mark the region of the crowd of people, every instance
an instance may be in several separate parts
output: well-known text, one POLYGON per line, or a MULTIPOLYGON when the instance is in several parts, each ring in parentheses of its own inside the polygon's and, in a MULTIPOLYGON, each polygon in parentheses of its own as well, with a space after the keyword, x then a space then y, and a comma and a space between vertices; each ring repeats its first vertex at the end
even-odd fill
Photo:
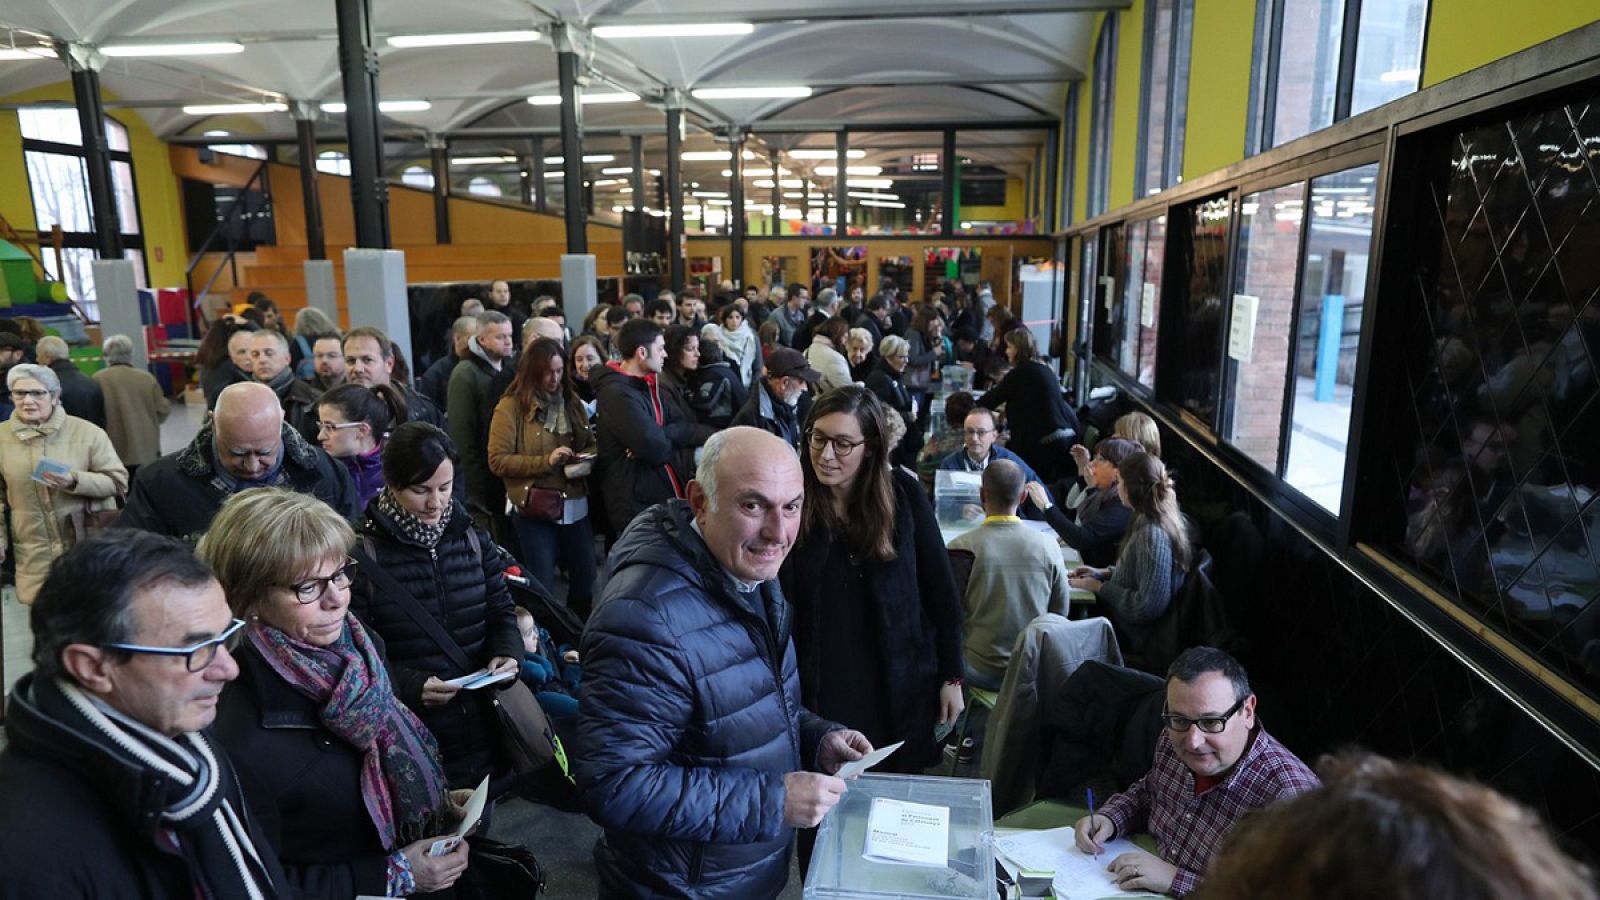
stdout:
POLYGON ((510 284, 497 282, 453 318, 439 358, 416 361, 371 325, 343 331, 316 309, 299 310, 291 329, 268 297, 211 326, 196 357, 207 420, 185 447, 162 456, 158 431, 170 405, 153 377, 132 367, 128 337, 107 337, 102 372, 83 376, 58 338, 0 330, 9 419, 0 425, 0 552, 14 564, 17 600, 31 607, 34 669, 10 690, 0 795, 0 897, 245 897, 455 896, 474 880, 472 841, 446 843, 474 787, 487 778, 497 798, 530 791, 503 743, 495 689, 463 686, 475 671, 529 684, 564 746, 562 782, 604 832, 594 854, 602 897, 762 898, 782 892, 797 831, 803 873, 817 825, 849 787, 833 773, 877 747, 901 744, 878 771, 919 774, 962 747, 970 690, 1000 691, 1039 623, 1061 622, 1084 592, 1133 665, 1084 662, 1057 693, 1075 703, 1058 765, 1104 769, 1129 732, 1143 748, 1139 770, 1076 827, 1076 846, 1093 854, 1109 839, 1149 831, 1157 850, 1105 860, 1121 887, 1181 895, 1249 896, 1351 874, 1358 851, 1407 896, 1525 896, 1594 897, 1581 868, 1557 851, 1535 818, 1489 791, 1376 759, 1335 762, 1326 783, 1263 728, 1245 669, 1223 649, 1191 646, 1167 660, 1149 653, 1203 559, 1149 415, 1129 413, 1092 441, 1033 335, 987 291, 953 283, 913 304, 889 281, 869 296, 801 286, 624 297, 589 311, 574 336, 555 297, 515 304, 510 284), (1399 818, 1417 821, 1406 838, 1444 860, 1466 822, 1503 829, 1542 863, 1454 881, 1358 831, 1399 818), (980 503, 948 546, 929 488, 937 472, 978 473, 980 503), (578 622, 564 643, 553 637, 552 604, 578 622), (37 865, 68 841, 84 850, 71 861, 37 865), (1358 842, 1319 856, 1299 841, 1358 842), (1270 819, 1302 831, 1296 840, 1255 823, 1270 819), (1069 569, 1062 543, 1084 561, 1069 569))

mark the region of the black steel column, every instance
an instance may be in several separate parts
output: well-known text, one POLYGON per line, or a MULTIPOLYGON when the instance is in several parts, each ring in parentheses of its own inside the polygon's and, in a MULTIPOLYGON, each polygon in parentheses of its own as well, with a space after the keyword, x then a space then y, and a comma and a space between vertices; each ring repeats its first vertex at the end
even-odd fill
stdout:
POLYGON ((845 237, 848 227, 848 176, 847 172, 848 152, 848 131, 841 129, 836 135, 836 177, 834 191, 836 207, 835 219, 836 235, 845 237))
POLYGON ((734 131, 730 133, 729 146, 731 151, 730 204, 728 231, 730 238, 730 270, 729 275, 737 290, 742 291, 744 287, 744 241, 747 229, 744 186, 744 164, 743 153, 745 137, 742 132, 734 131))
POLYGON ((569 26, 557 28, 557 57, 560 104, 561 141, 563 162, 564 206, 567 251, 570 255, 588 253, 586 230, 588 202, 583 178, 581 87, 583 76, 582 61, 575 45, 576 32, 569 26))
POLYGON ((68 49, 66 54, 76 103, 85 155, 95 246, 99 259, 123 259, 124 251, 118 208, 116 204, 98 73, 93 66, 95 51, 82 45, 68 49))
POLYGON ((542 160, 535 159, 532 154, 530 144, 530 152, 518 153, 519 167, 519 197, 521 202, 526 205, 533 205, 534 190, 533 177, 536 166, 542 166, 542 160))
POLYGON ((1050 129, 1046 154, 1044 212, 1043 231, 1048 234, 1056 232, 1058 225, 1058 198, 1060 147, 1061 133, 1059 129, 1050 129))
POLYGON ((386 249, 390 246, 387 187, 383 175, 382 129, 377 86, 378 60, 373 48, 370 21, 370 0, 335 0, 340 63, 346 112, 356 247, 386 249))
POLYGON ((959 160, 956 154, 956 132, 952 129, 945 129, 942 156, 942 199, 941 234, 948 237, 953 235, 958 225, 955 221, 957 179, 959 160))
POLYGON ((681 293, 686 283, 686 256, 685 252, 681 162, 682 149, 683 101, 678 91, 669 91, 666 104, 667 127, 667 158, 666 179, 667 209, 669 216, 669 241, 668 258, 671 270, 671 283, 674 291, 681 293))
POLYGON ((548 213, 548 205, 544 155, 544 138, 532 138, 532 155, 534 166, 531 170, 532 175, 535 210, 540 213, 548 213))
POLYGON ((643 136, 635 135, 630 138, 630 152, 631 172, 629 183, 631 189, 630 200, 627 206, 633 209, 628 220, 629 227, 625 231, 625 236, 631 236, 631 250, 641 254, 645 252, 645 199, 643 149, 643 136))
POLYGON ((308 259, 323 260, 327 258, 316 163, 318 152, 316 147, 314 113, 314 106, 311 102, 297 101, 294 106, 299 164, 299 174, 302 191, 308 259))
POLYGON ((447 244, 452 243, 449 210, 450 182, 448 141, 436 138, 429 141, 434 184, 433 194, 436 238, 436 243, 447 244))
POLYGON ((779 235, 781 221, 778 214, 782 201, 782 187, 779 166, 779 155, 775 150, 769 157, 770 165, 773 175, 773 187, 771 193, 771 203, 772 211, 768 220, 768 234, 774 236, 779 235))

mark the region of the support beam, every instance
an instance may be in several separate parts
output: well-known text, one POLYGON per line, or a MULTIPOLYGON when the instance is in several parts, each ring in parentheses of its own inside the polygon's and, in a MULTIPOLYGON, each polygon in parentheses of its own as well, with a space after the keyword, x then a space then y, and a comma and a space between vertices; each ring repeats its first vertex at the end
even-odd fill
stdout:
POLYGON ((960 163, 956 151, 956 130, 946 129, 944 133, 943 148, 941 159, 942 166, 941 171, 942 176, 941 235, 948 237, 954 234, 959 225, 956 221, 958 201, 958 175, 960 163))
POLYGON ((346 113, 356 247, 386 250, 390 245, 387 186, 383 176, 382 124, 378 103, 378 59, 372 40, 370 0, 335 0, 339 42, 338 49, 346 113))
POLYGON ((548 213, 547 185, 543 161, 545 143, 543 137, 536 137, 531 140, 532 152, 532 158, 536 163, 530 170, 533 182, 534 202, 535 210, 540 213, 548 213))
POLYGON ((1044 206, 1043 231, 1047 234, 1054 233, 1058 227, 1058 215, 1059 205, 1058 200, 1060 165, 1060 140, 1061 134, 1059 130, 1051 130, 1048 134, 1046 147, 1045 162, 1044 206))
POLYGON ((836 173, 834 193, 835 201, 835 234, 840 237, 847 236, 848 227, 848 131, 841 129, 836 134, 836 173))
POLYGON ((645 195, 643 141, 642 136, 632 136, 630 140, 630 154, 631 170, 629 183, 632 189, 630 200, 626 205, 632 207, 633 212, 628 214, 628 227, 624 237, 631 237, 631 241, 625 242, 624 252, 645 253, 645 195))
POLYGON ((532 155, 530 143, 529 152, 519 153, 519 199, 525 205, 533 206, 534 200, 533 172, 544 165, 542 159, 532 155))
POLYGON ((452 240, 449 208, 450 186, 449 155, 449 145, 447 140, 433 136, 428 143, 430 152, 433 177, 433 196, 436 240, 437 244, 450 244, 452 240))
POLYGON ((299 160, 299 172, 304 210, 308 260, 325 260, 327 256, 318 180, 316 140, 313 103, 297 102, 293 105, 299 160))
POLYGON ((700 24, 725 22, 731 19, 756 24, 835 22, 919 18, 945 19, 1079 13, 1128 9, 1132 4, 1131 0, 1002 0, 953 6, 947 2, 928 2, 924 1, 890 5, 881 3, 844 7, 743 8, 733 13, 711 9, 703 12, 649 13, 597 16, 589 24, 595 27, 614 25, 700 24))
POLYGON ((777 151, 773 151, 769 157, 769 163, 773 174, 773 186, 770 197, 772 212, 768 219, 768 236, 777 236, 782 228, 778 213, 782 200, 781 179, 779 175, 780 155, 777 151))
POLYGON ((588 253, 586 232, 588 199, 585 187, 582 157, 583 132, 581 100, 583 83, 586 77, 578 43, 582 36, 572 26, 556 26, 553 34, 557 49, 557 65, 560 99, 561 143, 563 160, 564 214, 567 254, 584 254, 588 253))
POLYGON ((735 289, 742 292, 744 287, 744 241, 747 229, 747 217, 745 207, 743 151, 745 140, 743 132, 735 131, 728 142, 731 153, 730 200, 728 231, 730 239, 730 265, 728 277, 733 281, 735 289))
POLYGON ((121 260, 124 254, 122 228, 116 203, 98 72, 104 63, 104 57, 89 45, 75 44, 65 48, 63 54, 69 67, 85 155, 92 226, 97 254, 101 260, 121 260))
POLYGON ((669 217, 669 246, 667 255, 671 272, 671 282, 674 292, 681 293, 686 283, 685 233, 684 228, 681 162, 683 130, 683 97, 680 91, 670 90, 667 96, 666 114, 668 131, 667 140, 666 191, 669 217))

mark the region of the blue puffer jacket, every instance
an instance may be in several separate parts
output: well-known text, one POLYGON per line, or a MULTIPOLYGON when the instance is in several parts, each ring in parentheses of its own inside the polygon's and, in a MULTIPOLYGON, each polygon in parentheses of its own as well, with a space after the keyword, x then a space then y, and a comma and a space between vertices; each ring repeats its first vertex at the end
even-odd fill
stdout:
POLYGON ((784 774, 813 766, 819 741, 836 726, 801 709, 789 609, 775 580, 762 584, 757 592, 742 595, 691 526, 692 516, 685 501, 672 501, 648 509, 635 519, 612 550, 612 574, 582 639, 583 666, 575 771, 589 814, 606 832, 595 850, 602 897, 671 897, 750 900, 777 897, 786 883, 792 830, 783 823, 784 774))

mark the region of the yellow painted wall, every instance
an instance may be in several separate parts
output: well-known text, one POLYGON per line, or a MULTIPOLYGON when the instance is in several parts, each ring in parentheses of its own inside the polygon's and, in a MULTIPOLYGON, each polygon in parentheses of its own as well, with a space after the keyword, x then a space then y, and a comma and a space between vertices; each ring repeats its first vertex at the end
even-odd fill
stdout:
POLYGON ((962 220, 1008 222, 1027 219, 1027 199, 1028 187, 1025 180, 1009 176, 1006 181, 1005 202, 1004 206, 975 206, 961 205, 960 211, 962 220))
POLYGON ((1434 0, 1430 13, 1424 59, 1422 86, 1427 87, 1600 19, 1600 6, 1593 0, 1540 0, 1529 4, 1507 3, 1502 0, 1434 0))
POLYGON ((1247 125, 1256 0, 1207 0, 1195 3, 1194 12, 1182 175, 1185 181, 1230 165, 1242 159, 1247 125))
MULTIPOLYGON (((108 115, 128 129, 143 232, 150 287, 181 286, 187 261, 180 200, 164 146, 141 116, 131 109, 108 110, 108 115)), ((0 213, 18 229, 32 230, 35 226, 21 142, 20 128, 16 112, 0 112, 0 213)), ((0 104, 73 100, 70 82, 62 82, 0 98, 0 104)), ((108 92, 101 92, 104 100, 118 99, 108 92)))

